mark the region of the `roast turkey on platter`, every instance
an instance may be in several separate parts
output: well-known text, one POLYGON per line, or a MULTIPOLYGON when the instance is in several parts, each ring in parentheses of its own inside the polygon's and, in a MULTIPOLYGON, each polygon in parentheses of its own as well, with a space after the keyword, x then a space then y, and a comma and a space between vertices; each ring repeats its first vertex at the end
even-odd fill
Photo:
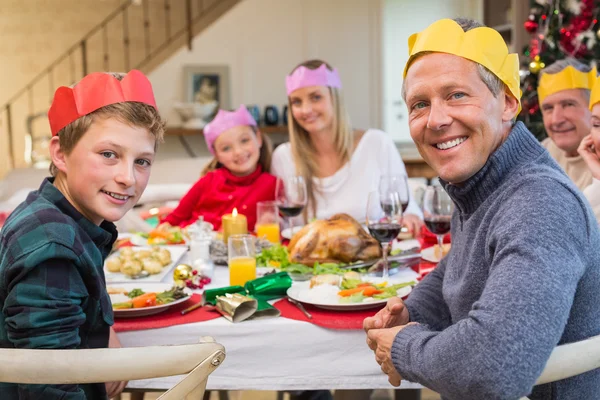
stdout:
POLYGON ((290 262, 313 266, 315 262, 324 263, 350 263, 360 261, 367 261, 380 258, 382 255, 379 243, 365 231, 361 225, 353 218, 346 214, 337 214, 326 220, 316 220, 306 225, 292 237, 288 247, 290 262))

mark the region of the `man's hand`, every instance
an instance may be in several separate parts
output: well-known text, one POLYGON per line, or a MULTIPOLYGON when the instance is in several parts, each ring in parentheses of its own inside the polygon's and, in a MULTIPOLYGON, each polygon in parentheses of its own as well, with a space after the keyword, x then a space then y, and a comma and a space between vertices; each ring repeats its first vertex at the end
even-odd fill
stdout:
POLYGON ((400 386, 402 378, 393 364, 391 351, 396 335, 406 326, 415 324, 417 323, 407 323, 409 324, 382 329, 371 329, 367 331, 368 341, 374 344, 375 356, 376 360, 381 367, 381 369, 388 377, 388 381, 395 387, 400 386))
POLYGON ((595 179, 600 179, 600 159, 598 155, 598 149, 594 149, 594 144, 591 135, 587 135, 581 142, 578 148, 578 152, 582 157, 586 163, 592 174, 595 179))
MULTIPOLYGON (((363 322, 363 328, 368 334, 370 330, 375 329, 390 328, 405 325, 409 322, 409 313, 402 300, 398 297, 394 297, 389 299, 385 307, 372 317, 366 318, 363 322)), ((368 335, 367 340, 368 345, 372 350, 376 350, 376 343, 372 342, 368 335)))
MULTIPOLYGON (((119 381, 117 382, 109 382, 105 383, 107 394, 109 399, 115 397, 121 393, 127 385, 128 381, 119 381)), ((122 347, 118 338, 113 328, 111 326, 110 330, 109 343, 108 348, 120 348, 122 347)))
POLYGON ((417 237, 424 223, 417 215, 411 214, 407 214, 403 215, 403 225, 408 228, 411 233, 413 237, 417 237))

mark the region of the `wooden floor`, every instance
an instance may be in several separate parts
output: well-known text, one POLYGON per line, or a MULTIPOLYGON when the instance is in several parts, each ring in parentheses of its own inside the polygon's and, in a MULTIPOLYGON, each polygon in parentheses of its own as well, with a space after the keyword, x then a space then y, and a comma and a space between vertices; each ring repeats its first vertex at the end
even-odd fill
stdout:
MULTIPOLYGON (((229 391, 229 400, 277 400, 277 392, 273 391, 229 391)), ((371 397, 372 400, 394 400, 393 396, 394 392, 393 390, 377 390, 371 397)), ((423 389, 421 395, 421 400, 440 400, 440 396, 436 393, 427 389, 423 389)), ((150 392, 145 394, 144 400, 155 400, 160 396, 161 392, 150 392)), ((210 400, 219 400, 218 393, 212 391, 210 400)), ((126 393, 121 396, 121 400, 130 400, 130 395, 126 393)), ((289 398, 286 394, 283 400, 288 400, 289 398)), ((396 400, 401 400, 403 397, 397 397, 396 400)))

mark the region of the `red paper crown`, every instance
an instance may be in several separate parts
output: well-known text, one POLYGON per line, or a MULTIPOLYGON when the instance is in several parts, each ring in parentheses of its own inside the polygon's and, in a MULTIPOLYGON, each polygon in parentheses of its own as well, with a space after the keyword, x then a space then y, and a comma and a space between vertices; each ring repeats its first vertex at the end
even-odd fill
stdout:
POLYGON ((132 70, 120 81, 111 74, 102 72, 92 73, 86 76, 72 88, 61 86, 56 91, 48 115, 52 136, 57 135, 60 130, 81 117, 110 104, 126 102, 140 102, 157 108, 151 84, 146 76, 138 70, 132 70))

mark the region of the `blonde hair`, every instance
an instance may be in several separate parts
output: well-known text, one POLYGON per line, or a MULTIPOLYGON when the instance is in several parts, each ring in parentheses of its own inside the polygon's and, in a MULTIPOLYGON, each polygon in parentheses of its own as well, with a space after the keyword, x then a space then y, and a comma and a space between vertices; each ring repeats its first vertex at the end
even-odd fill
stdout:
MULTIPOLYGON (((155 151, 159 143, 163 141, 165 128, 165 123, 156 109, 149 105, 137 102, 126 102, 107 105, 91 113, 81 117, 66 126, 58 132, 59 143, 62 152, 68 155, 94 122, 100 119, 114 118, 123 123, 132 126, 146 129, 156 138, 155 147, 155 151)), ((51 162, 49 169, 50 174, 55 177, 59 174, 59 169, 51 162)), ((120 81, 124 78, 125 74, 121 73, 114 73, 106 72, 120 81)))
MULTIPOLYGON (((313 177, 317 176, 319 171, 319 167, 316 157, 316 151, 309 134, 293 117, 291 100, 288 96, 288 128, 291 146, 292 157, 298 175, 302 176, 306 182, 308 199, 308 204, 304 211, 304 217, 308 219, 309 211, 316 216, 317 206, 315 194, 318 189, 313 181, 313 177)), ((334 112, 333 130, 334 134, 334 145, 341 162, 345 163, 350 160, 354 147, 354 133, 347 114, 340 91, 336 88, 328 87, 332 100, 334 112)), ((313 70, 318 68, 324 63, 329 70, 334 69, 324 61, 315 59, 306 61, 296 66, 292 72, 301 66, 313 70)))
MULTIPOLYGON (((273 148, 272 142, 268 136, 264 134, 261 134, 262 138, 262 145, 260 149, 260 153, 258 162, 261 166, 263 172, 268 172, 270 171, 273 148)), ((205 176, 206 174, 224 166, 219 162, 215 156, 201 171, 201 177, 205 176)), ((256 135, 258 131, 256 127, 250 126, 250 127, 256 135)))

